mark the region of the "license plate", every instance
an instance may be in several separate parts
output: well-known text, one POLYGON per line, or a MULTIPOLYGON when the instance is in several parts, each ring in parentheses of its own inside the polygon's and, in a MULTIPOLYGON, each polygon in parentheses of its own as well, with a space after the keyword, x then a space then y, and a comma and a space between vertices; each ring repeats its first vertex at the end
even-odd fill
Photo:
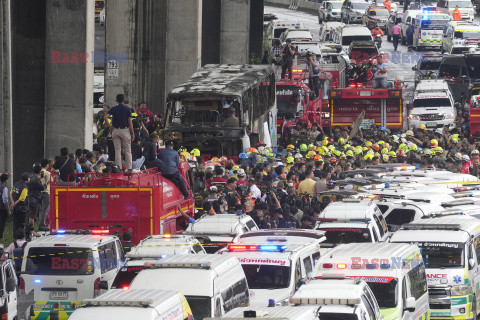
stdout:
POLYGON ((432 38, 438 38, 438 35, 432 35, 432 38))
POLYGON ((360 91, 360 96, 371 96, 371 92, 369 91, 360 91))
POLYGON ((436 122, 428 122, 430 123, 426 123, 426 127, 436 127, 437 126, 436 122))
POLYGON ((50 295, 50 300, 67 300, 68 298, 68 292, 66 291, 51 291, 49 297, 50 295))

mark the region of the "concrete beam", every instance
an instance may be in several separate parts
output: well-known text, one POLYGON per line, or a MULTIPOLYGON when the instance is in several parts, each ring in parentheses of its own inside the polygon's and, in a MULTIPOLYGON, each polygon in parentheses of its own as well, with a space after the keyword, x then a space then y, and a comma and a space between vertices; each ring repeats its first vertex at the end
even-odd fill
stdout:
POLYGON ((263 26, 264 4, 264 0, 253 0, 250 4, 250 23, 249 46, 249 53, 250 57, 254 57, 261 60, 263 56, 263 26))
POLYGON ((46 26, 45 105, 45 154, 50 157, 59 153, 59 149, 66 146, 72 151, 77 148, 86 148, 91 149, 92 145, 93 109, 93 81, 94 65, 91 57, 83 58, 82 54, 86 53, 90 55, 94 50, 94 1, 74 0, 46 0, 46 26), (75 60, 75 54, 79 55, 79 59, 75 60))
POLYGON ((221 22, 220 45, 221 54, 220 55, 220 62, 223 64, 244 64, 249 63, 249 47, 250 25, 250 1, 256 1, 254 0, 222 0, 221 5, 221 22))
POLYGON ((10 17, 11 11, 10 4, 10 0, 3 0, 0 5, 0 19, 1 23, 0 28, 0 125, 2 129, 0 133, 0 150, 2 150, 0 157, 0 172, 13 172, 13 154, 12 145, 13 141, 12 128, 12 88, 11 43, 11 21, 10 17))
POLYGON ((209 64, 220 64, 220 48, 221 8, 221 0, 203 0, 202 25, 202 66, 209 64))

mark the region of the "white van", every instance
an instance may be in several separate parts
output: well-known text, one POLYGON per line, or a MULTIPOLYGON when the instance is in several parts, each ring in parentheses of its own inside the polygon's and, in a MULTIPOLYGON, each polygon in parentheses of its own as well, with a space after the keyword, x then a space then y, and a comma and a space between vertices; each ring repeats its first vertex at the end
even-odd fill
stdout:
POLYGON ((475 319, 479 309, 480 279, 480 220, 473 217, 461 215, 453 215, 426 219, 408 224, 394 234, 390 241, 394 243, 413 243, 420 247, 426 270, 430 300, 431 316, 437 318, 471 318, 475 319))
POLYGON ((432 48, 439 49, 442 44, 442 39, 443 31, 445 26, 450 20, 450 15, 448 14, 429 11, 425 11, 418 14, 413 21, 414 30, 413 41, 413 45, 416 50, 419 50, 423 48, 432 48))
POLYGON ((369 199, 357 199, 347 198, 337 202, 332 202, 323 210, 314 229, 324 231, 326 237, 325 244, 335 245, 349 243, 360 243, 383 242, 387 240, 388 232, 386 223, 379 208, 369 199))
POLYGON ((242 239, 240 242, 229 244, 226 248, 218 252, 224 256, 235 257, 240 262, 245 273, 250 291, 250 304, 254 306, 268 306, 271 299, 276 304, 282 304, 299 288, 302 283, 302 279, 307 279, 312 277, 313 270, 321 254, 319 244, 324 239, 318 240, 314 240, 309 243, 304 240, 300 243, 296 243, 281 236, 274 236, 265 241, 260 241, 253 238, 242 239))
POLYGON ((204 320, 236 319, 253 319, 264 320, 268 319, 277 320, 319 320, 315 312, 320 308, 317 306, 277 306, 273 307, 244 307, 233 309, 222 317, 214 318, 207 318, 204 320))
POLYGON ((130 251, 126 255, 127 261, 117 274, 110 288, 113 289, 128 289, 133 278, 143 269, 146 262, 153 262, 173 255, 186 254, 207 254, 200 243, 195 237, 186 235, 172 235, 166 234, 164 235, 149 235, 130 251))
POLYGON ((303 23, 299 21, 295 20, 273 20, 269 22, 266 33, 267 35, 268 43, 271 47, 274 39, 279 39, 281 34, 288 29, 295 28, 304 28, 303 23))
POLYGON ((199 320, 209 317, 218 317, 235 308, 249 305, 249 294, 247 281, 242 267, 236 258, 219 255, 177 255, 151 263, 136 276, 130 285, 130 289, 152 289, 173 290, 182 292, 187 300, 195 319, 199 320))
POLYGON ((334 21, 329 21, 321 24, 319 31, 319 41, 333 41, 333 35, 335 31, 337 28, 345 26, 346 25, 342 22, 334 21))
POLYGON ((454 98, 446 81, 444 80, 421 80, 418 84, 414 92, 413 105, 409 111, 408 122, 410 128, 414 127, 418 128, 421 123, 429 129, 435 130, 439 128, 443 128, 447 124, 451 130, 455 127, 456 108, 454 98))
POLYGON ((352 25, 345 25, 342 27, 338 27, 334 36, 333 37, 333 41, 341 45, 343 49, 343 52, 346 52, 350 45, 354 41, 373 41, 372 37, 371 32, 368 28, 364 26, 352 25))
POLYGON ((290 303, 300 306, 307 305, 319 305, 323 306, 319 310, 320 319, 333 317, 335 319, 382 319, 381 311, 375 298, 371 290, 366 282, 359 279, 342 278, 337 275, 332 275, 332 279, 328 279, 328 275, 324 275, 321 279, 314 279, 303 285, 299 289, 290 299, 290 303), (356 318, 351 316, 356 314, 356 318))
POLYGON ((118 271, 122 266, 125 260, 123 249, 118 236, 102 235, 104 230, 92 230, 90 234, 78 234, 78 230, 70 232, 58 229, 54 234, 39 238, 28 243, 25 249, 25 254, 28 258, 23 260, 22 264, 20 282, 20 290, 24 289, 27 295, 33 290, 34 303, 30 310, 30 315, 36 317, 47 317, 55 313, 62 318, 68 317, 76 308, 81 300, 95 297, 100 294, 100 280, 108 285, 111 285, 118 271))
POLYGON ((118 290, 112 290, 94 299, 87 299, 82 301, 82 305, 73 312, 69 319, 72 320, 103 320, 107 319, 124 320, 129 320, 133 319, 140 320, 157 320, 161 319, 178 320, 187 320, 194 319, 188 303, 182 293, 177 291, 140 289, 134 290, 118 290))
POLYGON ((420 12, 421 14, 421 10, 406 10, 401 17, 401 21, 399 25, 401 28, 401 43, 406 45, 407 41, 406 30, 407 30, 409 26, 413 24, 415 18, 420 12))
POLYGON ((0 313, 1 319, 8 320, 16 320, 18 311, 17 310, 18 294, 17 285, 17 281, 14 264, 12 259, 8 259, 8 254, 4 254, 4 248, 0 246, 0 313))
POLYGON ((256 231, 252 231, 241 235, 236 238, 233 242, 253 242, 272 241, 277 238, 281 238, 282 242, 297 243, 295 244, 306 243, 322 243, 325 239, 325 233, 317 230, 305 229, 282 229, 278 228, 276 229, 264 229, 256 231))
POLYGON ((451 51, 453 46, 460 46, 464 45, 467 40, 476 39, 480 39, 480 26, 478 23, 474 23, 463 21, 450 21, 446 26, 443 32, 442 44, 441 51, 442 53, 451 51))
POLYGON ((460 11, 462 20, 466 20, 472 22, 474 18, 475 11, 471 0, 439 0, 437 3, 437 10, 443 13, 447 14, 451 16, 451 15, 454 10, 457 5, 460 11))
POLYGON ((327 274, 330 279, 334 275, 350 278, 358 278, 367 282, 377 301, 384 319, 429 319, 429 313, 427 284, 424 265, 419 248, 415 245, 384 243, 350 243, 352 244, 341 245, 331 250, 328 254, 321 257, 314 276, 321 277, 327 274))
POLYGON ((197 219, 194 224, 189 224, 187 229, 182 233, 186 235, 193 235, 203 243, 207 243, 209 245, 204 247, 207 253, 214 253, 228 244, 237 236, 250 231, 260 230, 259 229, 254 220, 249 216, 245 214, 241 215, 231 214, 224 214, 210 215, 206 214, 197 219))

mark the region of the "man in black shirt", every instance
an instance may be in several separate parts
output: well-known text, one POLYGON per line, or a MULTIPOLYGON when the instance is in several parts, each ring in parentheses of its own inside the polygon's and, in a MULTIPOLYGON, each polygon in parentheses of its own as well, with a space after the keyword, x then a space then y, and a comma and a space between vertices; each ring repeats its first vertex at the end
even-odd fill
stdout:
POLYGON ((283 54, 282 61, 282 71, 281 78, 284 80, 285 76, 287 69, 289 73, 289 80, 292 80, 292 71, 293 61, 295 54, 295 52, 292 46, 291 41, 292 40, 288 39, 287 38, 285 46, 281 49, 282 56, 283 54))
POLYGON ((135 137, 132 120, 132 110, 124 104, 125 98, 123 94, 118 94, 116 98, 118 105, 108 110, 108 114, 104 117, 108 124, 108 115, 112 116, 112 137, 115 149, 115 162, 118 167, 122 169, 122 158, 121 153, 123 148, 125 156, 125 166, 127 170, 132 171, 132 162, 131 143, 135 137))
POLYGON ((56 182, 60 185, 68 185, 66 184, 74 185, 75 181, 73 177, 68 176, 76 172, 76 167, 75 160, 69 157, 69 150, 65 147, 60 150, 60 156, 55 162, 53 168, 59 172, 59 178, 56 182))
POLYGON ((156 134, 152 133, 149 138, 145 143, 144 146, 143 155, 145 158, 145 163, 148 169, 149 168, 160 168, 160 167, 162 163, 157 157, 157 143, 160 137, 156 134))
POLYGON ((145 161, 145 158, 142 153, 143 152, 142 147, 140 143, 140 141, 137 136, 133 142, 132 143, 131 149, 132 151, 132 165, 133 169, 140 170, 145 161))

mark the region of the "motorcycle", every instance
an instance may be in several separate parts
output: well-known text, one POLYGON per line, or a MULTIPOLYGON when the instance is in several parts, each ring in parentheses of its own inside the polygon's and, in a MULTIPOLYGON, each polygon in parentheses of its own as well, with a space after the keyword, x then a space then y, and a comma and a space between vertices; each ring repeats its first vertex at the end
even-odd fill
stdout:
POLYGON ((374 38, 374 41, 378 49, 380 49, 382 44, 382 36, 380 34, 376 34, 374 38))

